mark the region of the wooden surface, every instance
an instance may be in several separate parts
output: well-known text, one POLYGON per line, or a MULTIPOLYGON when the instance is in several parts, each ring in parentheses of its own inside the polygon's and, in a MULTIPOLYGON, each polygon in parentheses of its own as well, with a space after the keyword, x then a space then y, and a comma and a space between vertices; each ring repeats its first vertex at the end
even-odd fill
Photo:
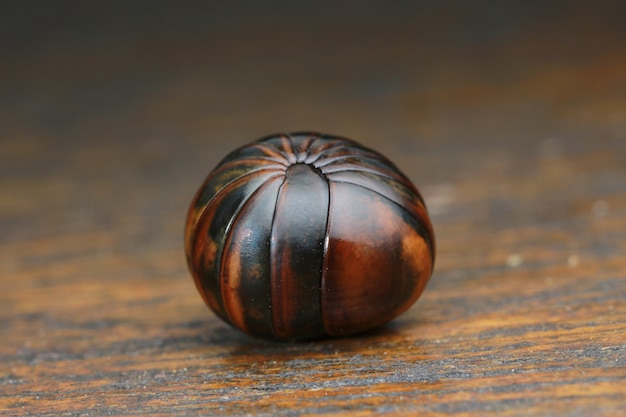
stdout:
POLYGON ((0 416, 199 415, 339 415, 626 416, 626 39, 624 2, 465 2, 461 4, 431 2, 371 2, 310 5, 281 2, 271 5, 173 7, 172 3, 107 2, 87 7, 83 2, 13 2, 0 13, 0 245, 0 416), (419 186, 430 208, 438 243, 435 273, 423 296, 410 311, 379 331, 355 337, 289 344, 251 339, 220 322, 203 304, 186 269, 182 237, 186 208, 207 172, 232 148, 272 132, 311 129, 352 137, 388 156, 419 186))

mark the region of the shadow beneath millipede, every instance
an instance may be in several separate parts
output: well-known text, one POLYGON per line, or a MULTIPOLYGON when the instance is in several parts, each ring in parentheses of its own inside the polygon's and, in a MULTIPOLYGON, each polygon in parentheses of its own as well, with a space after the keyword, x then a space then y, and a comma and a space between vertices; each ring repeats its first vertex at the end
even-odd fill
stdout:
POLYGON ((293 360, 301 358, 318 358, 333 355, 350 356, 357 355, 371 355, 383 352, 391 352, 408 343, 415 344, 415 340, 407 337, 413 327, 419 326, 423 319, 419 318, 415 320, 399 319, 375 329, 354 335, 334 338, 328 337, 302 341, 274 341, 253 337, 216 320, 199 321, 189 322, 183 326, 193 331, 185 336, 177 336, 164 340, 166 350, 177 349, 185 349, 209 353, 213 356, 217 355, 225 361, 238 364, 252 357, 256 360, 271 361, 280 361, 293 360))

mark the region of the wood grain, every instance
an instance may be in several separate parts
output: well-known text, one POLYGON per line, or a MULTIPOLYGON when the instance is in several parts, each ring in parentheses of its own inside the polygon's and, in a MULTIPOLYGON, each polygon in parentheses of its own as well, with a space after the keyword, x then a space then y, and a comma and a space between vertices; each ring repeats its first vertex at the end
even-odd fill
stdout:
POLYGON ((511 4, 483 1, 456 5, 437 2, 308 4, 279 2, 274 5, 172 7, 168 4, 55 2, 29 7, 16 3, 2 8, 0 45, 0 416, 251 415, 626 416, 626 34, 622 21, 626 11, 622 2, 562 2, 511 4), (392 159, 423 192, 436 232, 438 251, 434 276, 417 305, 387 326, 365 335, 303 343, 274 343, 251 338, 227 326, 206 309, 185 266, 183 231, 187 207, 205 175, 231 149, 265 134, 310 129, 353 137, 392 159))

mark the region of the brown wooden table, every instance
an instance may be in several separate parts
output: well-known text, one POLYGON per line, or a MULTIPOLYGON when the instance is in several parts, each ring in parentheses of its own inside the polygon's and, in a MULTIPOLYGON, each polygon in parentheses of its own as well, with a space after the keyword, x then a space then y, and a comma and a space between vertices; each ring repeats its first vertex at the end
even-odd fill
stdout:
POLYGON ((626 416, 626 34, 624 2, 456 2, 375 2, 310 4, 284 2, 236 5, 110 2, 52 2, 4 4, 0 19, 0 263, 0 416, 196 415, 339 415, 626 416), (420 187, 430 208, 438 243, 436 271, 423 297, 409 312, 378 331, 354 337, 299 343, 276 343, 250 338, 226 326, 205 308, 188 274, 182 249, 182 231, 187 205, 206 173, 232 148, 271 132, 311 129, 352 137, 386 154, 420 187))

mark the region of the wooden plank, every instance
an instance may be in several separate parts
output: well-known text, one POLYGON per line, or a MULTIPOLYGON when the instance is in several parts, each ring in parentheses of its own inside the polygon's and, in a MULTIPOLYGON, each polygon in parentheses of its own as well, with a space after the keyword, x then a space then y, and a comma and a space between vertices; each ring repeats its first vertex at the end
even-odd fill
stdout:
POLYGON ((23 10, 12 4, 0 18, 7 34, 0 46, 0 416, 108 415, 347 415, 614 416, 626 414, 626 113, 626 52, 622 2, 512 5, 479 1, 472 6, 419 2, 399 8, 368 3, 357 6, 310 5, 252 8, 198 6, 194 13, 155 3, 151 8, 111 3, 110 7, 69 4, 23 10), (300 343, 277 343, 250 338, 226 326, 203 305, 185 266, 182 237, 187 205, 206 174, 230 149, 270 132, 315 129, 354 138, 390 157, 422 190, 435 226, 438 250, 434 277, 416 306, 382 329, 360 336, 300 343))

